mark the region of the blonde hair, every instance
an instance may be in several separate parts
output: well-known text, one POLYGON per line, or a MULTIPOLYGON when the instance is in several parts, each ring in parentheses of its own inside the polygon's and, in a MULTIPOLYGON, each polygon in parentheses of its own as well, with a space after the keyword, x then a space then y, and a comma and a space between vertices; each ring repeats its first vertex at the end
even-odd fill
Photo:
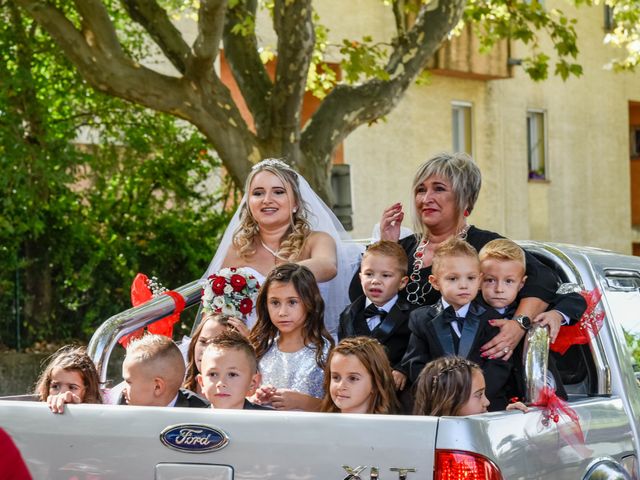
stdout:
POLYGON ((248 339, 237 331, 229 330, 218 335, 210 341, 203 354, 203 359, 214 350, 223 351, 234 350, 244 353, 250 365, 251 374, 254 374, 258 372, 258 365, 256 353, 254 348, 248 339))
POLYGON ((370 404, 368 413, 379 414, 387 414, 396 413, 399 409, 398 401, 395 392, 391 366, 383 346, 375 339, 369 337, 362 336, 342 339, 330 353, 325 367, 324 384, 325 396, 321 405, 321 412, 339 412, 340 410, 333 401, 330 394, 331 374, 330 366, 331 360, 335 354, 348 355, 354 355, 363 365, 371 377, 373 392, 373 399, 370 404))
MULTIPOLYGON (((300 193, 297 173, 283 162, 275 159, 266 159, 253 167, 246 180, 244 189, 248 198, 251 194, 250 189, 253 180, 257 174, 265 171, 271 173, 277 177, 292 195, 291 203, 297 205, 296 211, 290 213, 290 225, 278 250, 278 255, 291 261, 295 261, 299 255, 307 238, 311 232, 311 228, 308 218, 308 210, 300 193)), ((240 211, 239 225, 234 233, 233 244, 239 254, 244 260, 248 260, 256 251, 254 240, 259 231, 259 227, 249 208, 248 199, 242 205, 240 211)))
MULTIPOLYGON (((481 173, 479 167, 468 154, 462 152, 454 153, 442 152, 429 159, 420 166, 413 179, 412 190, 414 195, 421 184, 427 179, 435 175, 448 180, 451 184, 456 201, 457 214, 466 211, 471 213, 477 200, 481 187, 481 173)), ((427 227, 423 224, 415 206, 415 202, 411 202, 411 208, 415 232, 423 237, 428 236, 429 232, 427 227)))
POLYGON ((512 240, 499 238, 491 241, 484 245, 478 254, 481 262, 487 259, 493 259, 505 261, 512 261, 520 263, 526 272, 526 258, 524 250, 512 240))
POLYGON ((362 257, 362 261, 372 255, 382 256, 392 258, 396 260, 401 274, 403 275, 407 275, 408 267, 408 258, 405 251, 397 242, 381 240, 368 246, 362 257))
POLYGON ((83 380, 85 389, 83 403, 90 403, 99 404, 103 403, 100 387, 100 382, 98 373, 94 363, 87 353, 85 347, 66 346, 61 348, 49 358, 49 362, 37 381, 35 392, 40 401, 46 401, 48 396, 52 380, 52 374, 54 369, 59 368, 63 370, 79 372, 83 380))
POLYGON ((185 370, 184 359, 179 349, 173 340, 163 335, 146 334, 140 338, 132 340, 127 347, 125 360, 133 361, 153 368, 154 373, 165 379, 169 388, 178 390, 184 379, 185 370))
POLYGON ((460 410, 468 400, 471 394, 472 376, 474 371, 482 372, 478 364, 461 357, 453 356, 444 356, 427 363, 419 375, 416 383, 415 392, 414 415, 449 416, 457 416, 460 410))
POLYGON ((432 271, 434 275, 437 275, 437 271, 441 266, 443 259, 454 257, 465 257, 475 259, 479 262, 477 250, 467 242, 457 237, 452 237, 443 242, 435 249, 432 264, 432 271))
POLYGON ((210 321, 215 322, 231 330, 235 328, 229 323, 230 316, 228 315, 209 312, 205 312, 202 316, 200 323, 194 333, 188 348, 186 373, 186 377, 184 382, 183 387, 196 392, 198 385, 197 379, 198 371, 195 356, 195 349, 205 325, 210 321))

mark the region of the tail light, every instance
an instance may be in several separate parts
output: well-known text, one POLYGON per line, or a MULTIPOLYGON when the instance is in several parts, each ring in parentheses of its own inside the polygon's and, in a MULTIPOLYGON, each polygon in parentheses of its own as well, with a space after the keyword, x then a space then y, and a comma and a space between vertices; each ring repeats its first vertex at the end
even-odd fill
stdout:
POLYGON ((504 480, 497 466, 490 460, 480 455, 470 452, 451 450, 436 450, 435 464, 434 469, 434 480, 504 480))

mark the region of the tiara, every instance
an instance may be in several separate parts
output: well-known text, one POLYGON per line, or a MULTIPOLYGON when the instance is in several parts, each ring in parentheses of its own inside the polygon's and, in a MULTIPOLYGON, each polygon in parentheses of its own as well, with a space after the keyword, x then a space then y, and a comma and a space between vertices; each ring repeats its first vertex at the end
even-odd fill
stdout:
POLYGON ((277 159, 270 158, 261 161, 252 166, 252 170, 256 170, 265 166, 280 168, 292 170, 290 166, 281 160, 277 159))
POLYGON ((471 362, 466 359, 460 358, 453 363, 442 368, 438 373, 433 376, 431 381, 432 385, 432 388, 435 388, 441 378, 448 375, 449 373, 466 368, 473 368, 478 366, 471 362))

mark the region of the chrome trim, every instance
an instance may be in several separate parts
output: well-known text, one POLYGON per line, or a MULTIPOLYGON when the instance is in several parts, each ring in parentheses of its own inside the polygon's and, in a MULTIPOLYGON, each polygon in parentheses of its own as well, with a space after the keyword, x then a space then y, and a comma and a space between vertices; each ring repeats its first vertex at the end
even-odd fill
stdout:
POLYGON ((593 460, 586 469, 586 472, 583 478, 585 480, 631 480, 631 475, 620 463, 613 458, 609 457, 600 457, 593 460))
POLYGON ((527 403, 533 403, 538 401, 541 391, 546 384, 549 350, 549 334, 548 327, 542 327, 538 325, 533 325, 531 329, 527 331, 524 348, 524 362, 526 385, 525 395, 527 403))
MULTIPOLYGON (((88 354, 93 360, 99 373, 101 382, 106 381, 108 363, 112 352, 120 338, 171 314, 175 312, 175 304, 173 299, 166 295, 162 295, 140 306, 132 308, 111 317, 99 326, 88 344, 88 354)), ((185 308, 199 303, 201 296, 200 279, 173 290, 185 298, 185 308)))

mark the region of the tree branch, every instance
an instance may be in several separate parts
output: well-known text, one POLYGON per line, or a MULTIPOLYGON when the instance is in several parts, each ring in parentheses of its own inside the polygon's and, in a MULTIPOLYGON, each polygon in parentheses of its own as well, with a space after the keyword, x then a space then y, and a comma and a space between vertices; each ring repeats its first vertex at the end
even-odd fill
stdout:
POLYGON ((121 1, 131 18, 145 29, 167 58, 176 69, 182 74, 184 74, 191 57, 191 49, 185 41, 180 32, 171 21, 165 10, 158 5, 156 1, 136 0, 121 0, 121 1))
POLYGON ((107 51, 114 55, 122 56, 122 48, 106 9, 102 1, 96 0, 75 0, 74 2, 82 20, 82 29, 86 42, 94 48, 98 45, 103 45, 105 53, 107 51))
POLYGON ((193 78, 202 75, 206 75, 208 71, 213 71, 213 63, 218 54, 220 41, 222 36, 227 0, 201 0, 198 15, 198 35, 194 43, 194 57, 192 65, 190 65, 188 75, 193 78))
POLYGON ((292 165, 298 164, 301 159, 299 147, 300 136, 301 110, 303 98, 305 91, 308 73, 315 42, 315 35, 312 17, 312 0, 300 0, 292 2, 288 0, 276 0, 274 8, 274 28, 278 36, 278 59, 272 99, 272 125, 274 137, 279 144, 282 154, 287 157, 292 165))
POLYGON ((270 134, 271 119, 269 108, 273 85, 259 55, 258 45, 254 31, 244 34, 234 32, 242 23, 243 19, 250 18, 255 20, 257 5, 257 0, 241 0, 232 8, 228 8, 225 20, 223 37, 225 56, 229 63, 234 78, 253 117, 255 127, 258 138, 265 140, 270 134))
MULTIPOLYGON (((458 23, 462 16, 465 0, 439 1, 436 9, 428 11, 423 7, 414 24, 404 37, 398 38, 385 69, 391 75, 388 81, 373 79, 357 86, 337 85, 325 99, 307 124, 302 134, 301 147, 304 157, 308 161, 301 169, 306 176, 318 168, 322 174, 328 175, 332 150, 343 141, 346 136, 362 124, 372 122, 389 113, 398 102, 405 91, 420 73, 454 26, 458 23)), ((320 177, 312 186, 326 184, 320 177)))

